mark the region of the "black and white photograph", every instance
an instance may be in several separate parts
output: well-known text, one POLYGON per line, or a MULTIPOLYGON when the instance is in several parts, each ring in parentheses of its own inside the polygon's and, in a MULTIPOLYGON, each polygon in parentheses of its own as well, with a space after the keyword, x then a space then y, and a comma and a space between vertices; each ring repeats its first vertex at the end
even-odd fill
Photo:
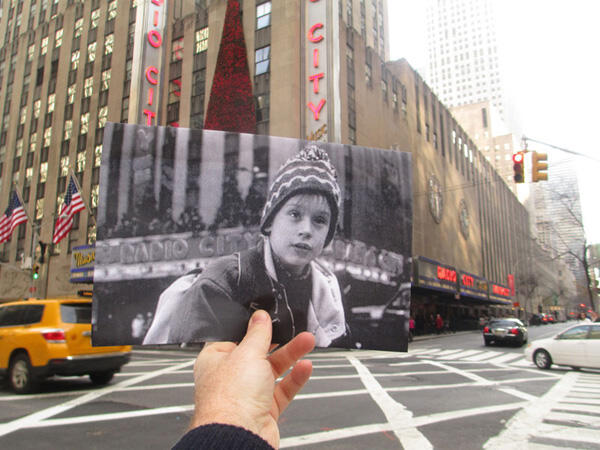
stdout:
POLYGON ((411 284, 412 208, 411 153, 259 135, 215 131, 108 123, 104 133, 97 221, 96 263, 94 271, 93 345, 140 344, 182 344, 215 341, 241 341, 253 310, 264 309, 272 316, 274 345, 286 343, 303 330, 313 333, 318 347, 350 348, 407 351, 411 284))

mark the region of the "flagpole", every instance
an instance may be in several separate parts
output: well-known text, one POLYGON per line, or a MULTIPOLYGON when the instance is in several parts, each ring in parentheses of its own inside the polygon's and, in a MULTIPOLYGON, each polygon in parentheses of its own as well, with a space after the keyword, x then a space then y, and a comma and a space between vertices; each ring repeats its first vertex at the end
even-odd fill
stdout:
MULTIPOLYGON (((19 192, 17 184, 13 181, 15 193, 23 208, 25 214, 32 227, 31 250, 30 256, 31 260, 31 270, 33 275, 33 270, 35 263, 35 249, 40 238, 39 234, 39 230, 41 227, 41 225, 37 225, 31 218, 26 208, 21 195, 19 192)), ((30 283, 30 294, 37 290, 32 277, 30 283)))
MULTIPOLYGON (((86 208, 88 215, 91 219, 93 219, 94 224, 96 224, 96 219, 84 198, 83 193, 83 192, 77 178, 72 170, 71 170, 70 174, 71 180, 72 178, 80 194, 81 199, 86 208)), ((68 190, 68 185, 67 188, 68 190)))

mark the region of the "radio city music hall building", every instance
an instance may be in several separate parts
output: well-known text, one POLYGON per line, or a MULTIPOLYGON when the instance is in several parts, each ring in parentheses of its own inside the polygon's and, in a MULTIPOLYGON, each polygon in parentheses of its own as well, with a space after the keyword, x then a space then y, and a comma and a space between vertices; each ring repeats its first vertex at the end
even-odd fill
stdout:
MULTIPOLYGON (((307 1, 295 0, 242 0, 241 17, 252 85, 258 134, 316 140, 411 152, 413 164, 413 312, 423 318, 437 312, 456 318, 486 314, 514 314, 516 262, 528 257, 528 220, 525 209, 448 111, 405 60, 389 61, 387 2, 382 0, 307 1)), ((202 128, 212 86, 228 2, 224 0, 149 0, 123 1, 27 0, 3 2, 0 23, 0 157, 1 163, 0 208, 4 208, 14 181, 19 188, 30 217, 40 226, 40 241, 51 242, 54 222, 70 170, 76 174, 92 214, 96 213, 103 132, 106 121, 202 128)), ((95 221, 83 210, 67 238, 49 250, 37 291, 49 296, 76 292, 86 285, 70 282, 90 280, 71 276, 72 260, 90 262, 90 257, 79 253, 79 248, 95 242, 95 221)), ((18 269, 31 253, 32 229, 30 222, 16 229, 10 241, 0 246, 3 268, 0 274, 0 298, 23 297, 32 283, 29 276, 18 269)), ((261 160, 253 163, 260 172, 261 160)))

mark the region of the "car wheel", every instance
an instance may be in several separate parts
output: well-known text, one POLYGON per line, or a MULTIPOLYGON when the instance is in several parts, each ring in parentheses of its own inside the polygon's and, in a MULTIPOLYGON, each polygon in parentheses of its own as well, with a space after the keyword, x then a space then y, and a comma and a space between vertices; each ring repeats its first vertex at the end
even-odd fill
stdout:
POLYGON ((13 357, 10 363, 8 375, 8 381, 11 388, 16 394, 26 394, 32 392, 36 389, 37 385, 36 381, 33 376, 30 360, 27 354, 21 353, 13 357))
POLYGON ((90 379, 94 385, 105 385, 109 383, 112 379, 114 375, 114 371, 104 371, 100 372, 94 372, 89 374, 90 379))
POLYGON ((548 369, 551 367, 552 363, 551 358, 547 351, 543 350, 537 350, 534 355, 534 361, 537 367, 541 369, 548 369))

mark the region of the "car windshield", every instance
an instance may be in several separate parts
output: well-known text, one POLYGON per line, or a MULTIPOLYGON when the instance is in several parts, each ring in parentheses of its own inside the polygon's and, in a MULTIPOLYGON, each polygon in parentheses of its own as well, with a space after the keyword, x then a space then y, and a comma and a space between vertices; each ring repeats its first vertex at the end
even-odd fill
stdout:
POLYGON ((522 322, 515 320, 493 320, 495 321, 491 321, 489 325, 491 326, 500 327, 509 327, 522 326, 522 322))
POLYGON ((61 304, 60 309, 62 321, 65 323, 91 323, 91 303, 64 303, 66 304, 61 304))

